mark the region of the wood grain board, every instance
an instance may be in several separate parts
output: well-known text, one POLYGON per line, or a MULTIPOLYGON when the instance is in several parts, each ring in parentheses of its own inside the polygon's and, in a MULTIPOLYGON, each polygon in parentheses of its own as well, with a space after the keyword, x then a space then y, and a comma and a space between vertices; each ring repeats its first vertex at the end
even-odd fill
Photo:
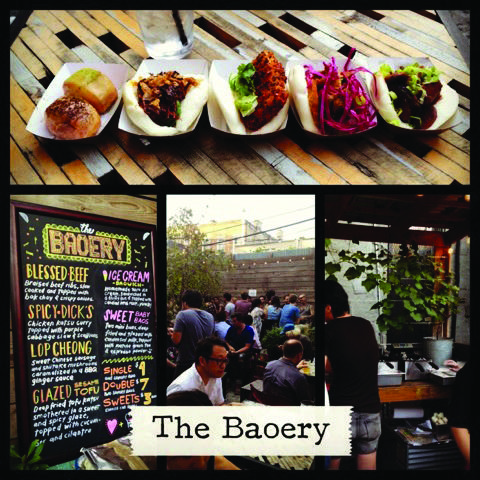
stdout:
POLYGON ((434 384, 429 382, 415 381, 407 381, 398 386, 379 387, 380 400, 382 403, 397 402, 403 402, 438 399, 447 399, 451 397, 452 391, 451 386, 443 386, 434 384))
POLYGON ((10 47, 10 181, 11 185, 168 185, 172 183, 191 185, 385 185, 470 184, 470 72, 452 38, 434 11, 382 10, 367 11, 345 10, 241 10, 195 10, 194 49, 188 57, 211 61, 219 59, 240 59, 249 61, 263 49, 271 49, 284 65, 289 59, 319 60, 346 56, 352 47, 358 49, 354 60, 363 65, 370 56, 410 56, 429 57, 460 95, 459 124, 439 134, 423 135, 401 135, 382 124, 363 135, 346 138, 326 139, 305 134, 291 113, 286 129, 273 135, 261 137, 234 137, 221 134, 211 128, 205 108, 195 132, 179 138, 145 138, 118 130, 120 107, 104 131, 92 141, 84 143, 58 142, 37 137, 26 131, 25 126, 44 92, 64 63, 89 61, 126 64, 129 79, 147 56, 134 11, 128 10, 34 10, 10 47))

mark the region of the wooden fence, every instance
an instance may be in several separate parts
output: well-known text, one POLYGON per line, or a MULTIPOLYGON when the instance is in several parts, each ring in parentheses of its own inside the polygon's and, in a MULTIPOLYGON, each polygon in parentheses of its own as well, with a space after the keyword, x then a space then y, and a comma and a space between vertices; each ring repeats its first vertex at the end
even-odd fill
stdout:
POLYGON ((247 254, 235 256, 233 263, 237 267, 232 271, 224 274, 222 285, 224 292, 228 292, 237 298, 243 291, 256 290, 258 296, 263 295, 269 290, 275 290, 276 295, 282 299, 285 294, 306 294, 309 304, 314 305, 315 299, 315 249, 310 249, 297 250, 256 254, 247 254))

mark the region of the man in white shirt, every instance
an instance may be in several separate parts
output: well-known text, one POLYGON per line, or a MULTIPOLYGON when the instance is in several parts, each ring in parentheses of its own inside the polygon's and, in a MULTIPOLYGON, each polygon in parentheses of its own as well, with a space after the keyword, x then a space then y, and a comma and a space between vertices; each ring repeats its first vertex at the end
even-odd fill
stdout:
POLYGON ((175 392, 189 390, 199 390, 207 394, 213 405, 223 405, 225 402, 222 387, 222 380, 228 360, 227 346, 224 341, 216 337, 206 337, 198 342, 195 352, 195 363, 175 379, 167 388, 167 396, 175 392))

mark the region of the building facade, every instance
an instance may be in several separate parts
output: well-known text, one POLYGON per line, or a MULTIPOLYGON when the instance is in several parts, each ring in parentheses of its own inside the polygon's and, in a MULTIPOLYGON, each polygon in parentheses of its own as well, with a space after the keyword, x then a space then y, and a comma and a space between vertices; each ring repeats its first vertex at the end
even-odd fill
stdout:
POLYGON ((222 222, 215 222, 198 225, 198 229, 207 236, 207 240, 204 247, 222 251, 232 255, 242 253, 246 253, 266 251, 273 251, 304 248, 314 248, 315 244, 315 240, 301 237, 297 239, 289 240, 283 240, 283 230, 276 230, 271 233, 263 230, 262 224, 258 219, 252 222, 244 219, 238 219, 222 222))

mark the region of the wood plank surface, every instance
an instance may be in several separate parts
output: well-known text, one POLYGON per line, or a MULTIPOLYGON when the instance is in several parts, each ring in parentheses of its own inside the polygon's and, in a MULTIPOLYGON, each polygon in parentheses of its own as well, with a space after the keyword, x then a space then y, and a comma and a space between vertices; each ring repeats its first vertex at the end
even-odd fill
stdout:
POLYGON ((194 10, 194 48, 186 59, 203 59, 209 62, 220 59, 241 59, 248 62, 263 49, 271 49, 283 64, 292 59, 316 61, 346 56, 352 46, 356 48, 355 62, 364 66, 370 56, 412 56, 429 57, 460 96, 458 122, 450 129, 425 137, 421 135, 406 139, 381 122, 376 128, 358 138, 324 138, 307 134, 291 114, 285 129, 275 135, 259 136, 220 135, 210 127, 206 107, 194 132, 188 135, 188 140, 137 136, 118 130, 119 108, 104 132, 87 145, 46 140, 26 132, 25 127, 40 99, 63 64, 67 62, 100 62, 125 64, 130 78, 147 55, 134 10, 34 10, 10 46, 10 95, 11 115, 10 180, 12 184, 152 185, 172 181, 180 184, 255 185, 442 185, 470 184, 470 71, 451 36, 435 11, 381 10, 293 10, 194 10))
POLYGON ((427 382, 415 381, 407 381, 398 386, 385 386, 379 387, 380 400, 382 403, 399 402, 409 401, 428 400, 450 398, 452 391, 451 386, 443 386, 427 382))
POLYGON ((155 225, 157 224, 157 211, 156 196, 151 196, 147 198, 146 196, 120 195, 99 195, 95 196, 84 194, 72 194, 67 196, 61 195, 52 195, 32 194, 28 195, 18 194, 12 194, 11 200, 71 210, 84 213, 99 214, 108 214, 109 217, 155 225))

